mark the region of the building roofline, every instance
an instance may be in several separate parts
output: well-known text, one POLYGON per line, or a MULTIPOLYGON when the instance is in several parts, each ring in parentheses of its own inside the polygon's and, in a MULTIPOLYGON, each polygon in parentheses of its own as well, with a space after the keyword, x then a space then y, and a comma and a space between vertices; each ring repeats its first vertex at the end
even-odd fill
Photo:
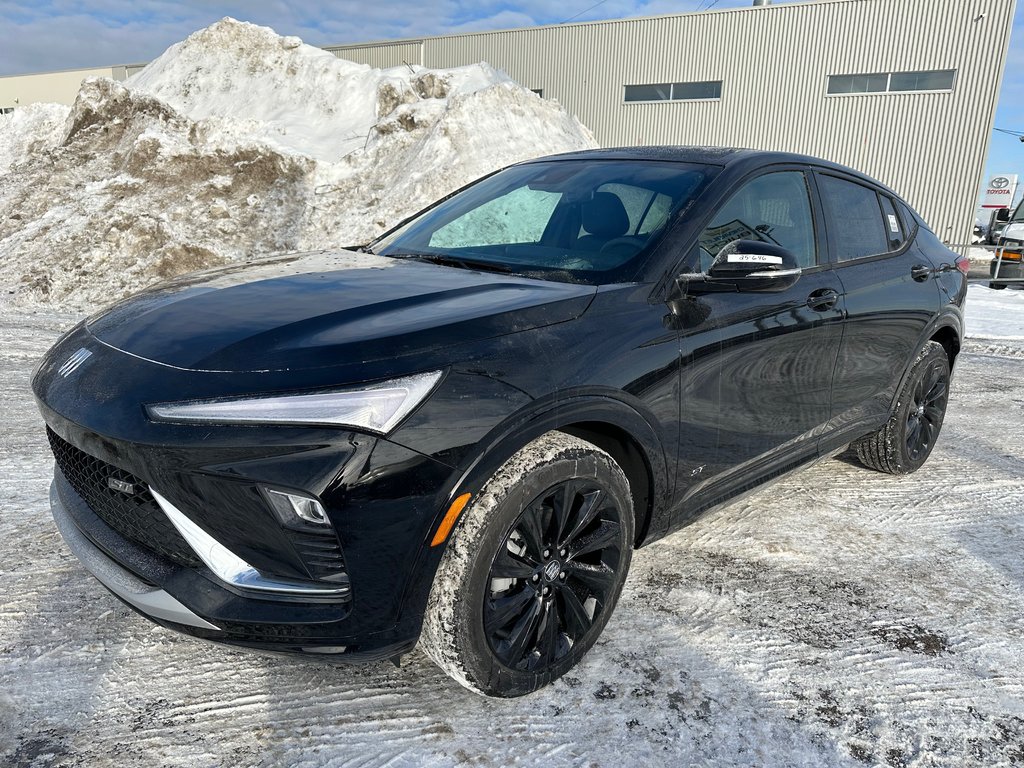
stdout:
POLYGON ((70 73, 97 70, 112 70, 121 67, 129 68, 146 66, 149 62, 137 62, 133 63, 122 63, 110 65, 105 65, 65 68, 61 69, 27 72, 5 75, 0 75, 0 80, 4 79, 70 73))
POLYGON ((581 27, 616 24, 631 22, 672 19, 688 17, 757 12, 767 12, 800 7, 845 4, 857 2, 873 2, 877 0, 803 0, 799 2, 787 2, 762 6, 749 5, 732 8, 716 9, 669 14, 643 15, 574 22, 565 22, 531 26, 461 32, 400 38, 382 39, 360 42, 332 44, 319 46, 325 50, 331 51, 358 48, 421 43, 430 40, 501 34, 513 32, 528 32, 558 28, 581 27))

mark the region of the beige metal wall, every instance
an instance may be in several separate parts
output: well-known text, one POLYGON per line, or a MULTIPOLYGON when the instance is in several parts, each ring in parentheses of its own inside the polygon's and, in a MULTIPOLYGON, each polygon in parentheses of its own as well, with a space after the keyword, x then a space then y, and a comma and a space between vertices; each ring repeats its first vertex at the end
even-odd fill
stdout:
POLYGON ((324 48, 339 58, 366 64, 378 68, 390 68, 405 65, 419 65, 423 63, 423 42, 419 40, 411 40, 395 43, 382 43, 342 46, 331 46, 324 48))
POLYGON ((84 69, 16 76, 0 77, 0 108, 23 106, 34 103, 45 102, 72 104, 77 96, 82 80, 89 76, 113 77, 113 67, 104 68, 84 69))
MULTIPOLYGON (((671 143, 725 145, 793 151, 829 158, 875 176, 906 196, 943 238, 963 243, 971 232, 978 189, 984 167, 1016 0, 833 0, 829 2, 793 3, 678 15, 431 38, 407 43, 423 46, 422 64, 429 67, 452 67, 486 60, 526 86, 560 102, 592 129, 602 146, 671 143), (955 68, 958 76, 952 92, 826 96, 827 75, 955 68), (623 103, 623 85, 722 79, 722 98, 716 101, 623 103)), ((392 53, 401 47, 393 43, 348 48, 338 55, 378 66, 402 64, 392 53)))

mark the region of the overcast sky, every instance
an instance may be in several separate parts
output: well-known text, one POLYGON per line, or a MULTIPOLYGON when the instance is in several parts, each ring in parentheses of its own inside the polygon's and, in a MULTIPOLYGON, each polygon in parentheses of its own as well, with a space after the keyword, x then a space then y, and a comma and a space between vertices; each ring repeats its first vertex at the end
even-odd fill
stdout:
MULTIPOLYGON (((595 20, 750 5, 750 0, 555 0, 388 0, 376 3, 363 0, 342 0, 325 4, 289 2, 282 0, 127 0, 0 0, 0 75, 149 61, 175 42, 225 16, 270 26, 281 34, 298 35, 311 44, 321 45, 558 23, 568 20, 595 20)), ((995 126, 1024 133, 1024 3, 1020 3, 1015 17, 1013 39, 995 126)), ((995 172, 1024 173, 1024 144, 1014 137, 997 133, 993 136, 986 176, 995 172)))

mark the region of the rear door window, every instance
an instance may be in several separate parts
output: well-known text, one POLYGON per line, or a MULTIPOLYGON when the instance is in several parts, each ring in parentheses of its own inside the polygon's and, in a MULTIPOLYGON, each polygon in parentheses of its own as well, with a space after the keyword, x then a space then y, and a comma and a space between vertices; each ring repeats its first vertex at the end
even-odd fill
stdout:
POLYGON ((830 231, 833 251, 838 261, 846 261, 885 253, 889 251, 888 225, 884 222, 878 196, 875 190, 857 183, 827 175, 818 175, 820 192, 825 206, 828 227, 830 231))

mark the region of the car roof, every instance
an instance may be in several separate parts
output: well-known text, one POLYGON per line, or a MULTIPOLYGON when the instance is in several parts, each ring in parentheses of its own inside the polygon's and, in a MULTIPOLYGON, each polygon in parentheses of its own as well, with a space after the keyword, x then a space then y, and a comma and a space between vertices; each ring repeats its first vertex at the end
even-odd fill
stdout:
POLYGON ((779 164, 806 164, 843 172, 881 188, 897 197, 901 197, 883 183, 863 173, 837 163, 816 157, 794 153, 730 147, 672 145, 651 145, 583 150, 541 157, 526 162, 557 161, 587 159, 661 161, 718 165, 740 173, 765 166, 779 164))

